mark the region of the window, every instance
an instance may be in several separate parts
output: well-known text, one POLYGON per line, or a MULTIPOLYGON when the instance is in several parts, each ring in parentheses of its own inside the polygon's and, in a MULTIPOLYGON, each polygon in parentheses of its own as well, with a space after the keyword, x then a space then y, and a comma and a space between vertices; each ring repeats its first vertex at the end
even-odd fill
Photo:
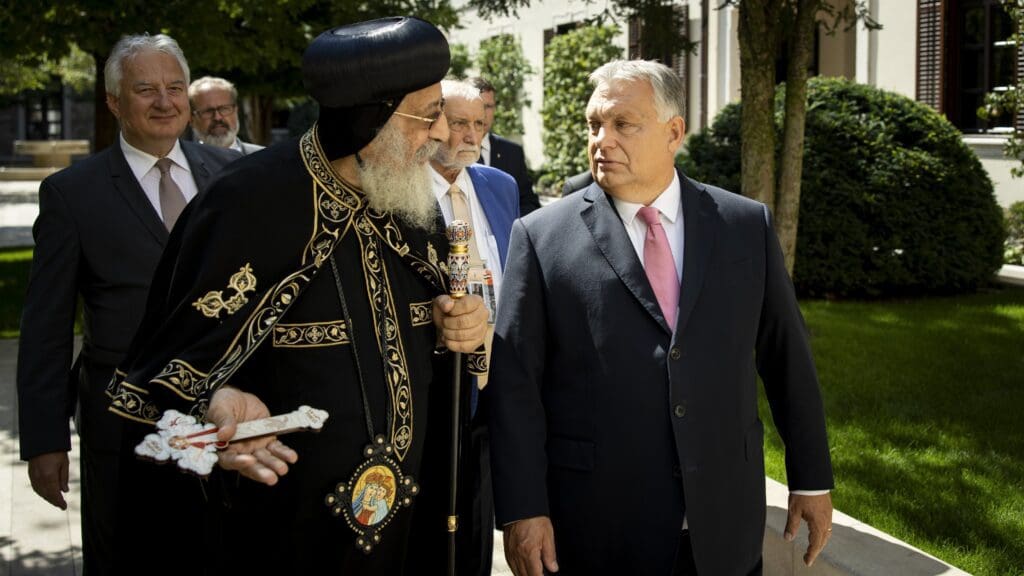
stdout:
MULTIPOLYGON (((645 49, 645 34, 650 34, 652 30, 645 30, 646 26, 642 18, 638 17, 632 17, 629 22, 628 37, 628 59, 655 59, 673 69, 684 81, 688 81, 689 75, 689 53, 684 49, 675 54, 668 51, 657 53, 649 53, 651 49, 645 49)), ((677 33, 681 38, 689 39, 688 27, 689 23, 689 5, 663 5, 656 8, 665 12, 661 22, 671 22, 680 26, 677 33)))
POLYGON ((1005 91, 1021 77, 1020 61, 1024 59, 1024 47, 1018 46, 1009 38, 1013 32, 1013 23, 1002 7, 1000 0, 918 0, 918 58, 917 99, 933 106, 965 133, 1006 132, 1013 130, 1014 125, 1024 129, 1024 114, 1018 113, 1016 119, 1006 115, 986 122, 978 118, 977 110, 983 106, 986 93, 1005 91))

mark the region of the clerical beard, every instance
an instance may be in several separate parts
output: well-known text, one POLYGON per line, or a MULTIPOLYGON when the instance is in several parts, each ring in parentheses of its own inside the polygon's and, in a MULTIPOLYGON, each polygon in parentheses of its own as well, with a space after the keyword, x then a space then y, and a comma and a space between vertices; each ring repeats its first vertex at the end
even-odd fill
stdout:
POLYGON ((382 128, 373 144, 374 158, 364 160, 359 168, 362 187, 371 208, 380 212, 391 213, 410 225, 427 230, 433 227, 436 215, 436 200, 432 188, 432 178, 427 160, 433 156, 440 143, 432 140, 424 144, 410 159, 407 155, 408 143, 403 133, 391 122, 382 128))

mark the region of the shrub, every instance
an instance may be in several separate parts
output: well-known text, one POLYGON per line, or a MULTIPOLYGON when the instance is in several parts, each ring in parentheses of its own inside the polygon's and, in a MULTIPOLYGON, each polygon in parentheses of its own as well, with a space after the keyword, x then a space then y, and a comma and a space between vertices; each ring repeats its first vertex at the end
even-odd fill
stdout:
POLYGON ((501 34, 483 40, 480 44, 475 60, 481 76, 490 81, 495 88, 495 98, 497 103, 492 131, 503 136, 512 137, 523 134, 522 108, 532 106, 523 89, 525 79, 534 72, 524 56, 519 41, 512 34, 501 34))
POLYGON ((1007 209, 1006 216, 1007 239, 1005 244, 1004 259, 1004 264, 1024 265, 1024 201, 1019 201, 1014 203, 1007 209))
POLYGON ((588 168, 587 152, 586 106, 592 91, 588 78, 590 73, 606 62, 622 57, 622 50, 613 43, 618 29, 606 26, 584 26, 554 37, 547 46, 544 62, 544 103, 541 111, 544 130, 544 152, 547 162, 545 168, 546 174, 540 182, 541 186, 560 186, 565 179, 588 168))
MULTIPOLYGON (((904 96, 841 79, 814 78, 809 84, 805 150, 794 282, 801 294, 816 296, 887 296, 968 291, 988 282, 1001 264, 1004 234, 1001 212, 994 198, 992 184, 974 153, 963 143, 959 132, 937 112, 904 96)), ((698 179, 738 192, 740 180, 740 104, 726 106, 709 129, 690 138, 682 162, 684 171, 698 179)), ((776 94, 776 132, 781 143, 782 101, 783 86, 776 94)))

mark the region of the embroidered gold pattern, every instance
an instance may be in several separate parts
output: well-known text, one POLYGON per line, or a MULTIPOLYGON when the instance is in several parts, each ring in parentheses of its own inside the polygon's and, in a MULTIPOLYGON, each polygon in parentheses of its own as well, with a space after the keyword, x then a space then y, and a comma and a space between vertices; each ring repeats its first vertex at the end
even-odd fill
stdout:
POLYGON ((236 293, 225 300, 223 296, 223 291, 211 291, 193 303, 193 307, 201 311, 204 316, 211 318, 218 318, 221 312, 226 310, 228 315, 233 314, 243 307, 249 301, 244 293, 256 290, 256 278, 252 272, 250 263, 246 263, 239 271, 229 278, 228 288, 236 293))
POLYGON ((348 344, 350 340, 343 319, 338 321, 304 324, 289 324, 279 323, 274 327, 273 347, 290 348, 321 347, 348 344))
POLYGON ((410 314, 412 327, 418 326, 427 325, 432 323, 432 301, 417 303, 410 303, 410 314))
MULTIPOLYGON (((392 400, 393 423, 390 435, 399 459, 403 459, 411 445, 413 436, 413 419, 410 381, 395 310, 378 239, 382 240, 418 273, 440 291, 445 290, 447 280, 443 262, 438 262, 436 250, 429 262, 411 251, 390 215, 367 210, 362 195, 336 177, 317 140, 315 124, 300 140, 300 153, 307 170, 314 180, 312 190, 316 209, 313 230, 302 261, 303 266, 271 287, 255 305, 221 358, 215 362, 208 375, 175 358, 154 380, 192 403, 190 414, 200 418, 205 417, 209 395, 235 373, 244 362, 275 329, 278 321, 318 272, 340 239, 356 225, 363 256, 363 266, 372 308, 375 312, 379 346, 386 368, 385 376, 392 400)), ((159 408, 142 398, 138 389, 126 382, 122 373, 113 389, 112 410, 130 418, 154 422, 162 412, 159 408)), ((244 293, 255 289, 256 280, 247 264, 243 271, 252 277, 232 275, 232 286, 242 301, 230 314, 245 305, 244 293)), ((212 311, 217 305, 215 300, 206 307, 212 311)), ((228 308, 225 300, 220 309, 228 308)))
POLYGON ((475 352, 465 355, 467 364, 468 371, 473 374, 478 375, 483 375, 488 373, 488 361, 486 353, 480 352, 475 352))

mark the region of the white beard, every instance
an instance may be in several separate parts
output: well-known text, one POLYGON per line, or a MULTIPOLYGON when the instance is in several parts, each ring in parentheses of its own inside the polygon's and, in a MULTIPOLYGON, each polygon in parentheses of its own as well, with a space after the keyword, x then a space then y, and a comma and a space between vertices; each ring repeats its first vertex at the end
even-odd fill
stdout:
POLYGON ((400 130, 388 122, 379 133, 374 142, 375 154, 373 159, 362 162, 359 168, 361 184, 370 207, 377 211, 392 214, 414 227, 426 230, 432 229, 436 218, 437 202, 433 190, 432 176, 427 160, 434 155, 439 143, 431 140, 422 146, 411 159, 406 158, 408 144, 400 130))

